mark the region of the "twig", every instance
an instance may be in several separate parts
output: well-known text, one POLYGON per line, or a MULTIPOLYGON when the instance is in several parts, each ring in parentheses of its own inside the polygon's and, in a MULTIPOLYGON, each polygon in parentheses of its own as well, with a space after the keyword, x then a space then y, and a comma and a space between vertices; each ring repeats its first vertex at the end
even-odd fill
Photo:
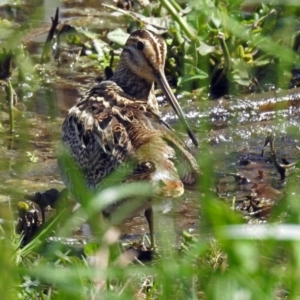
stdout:
POLYGON ((14 103, 13 99, 14 91, 11 84, 10 80, 7 80, 7 85, 6 83, 5 90, 7 99, 9 107, 10 126, 10 131, 11 133, 14 132, 14 118, 13 107, 14 103))
POLYGON ((57 8, 56 11, 55 18, 51 17, 52 21, 52 25, 50 29, 46 40, 44 46, 41 58, 41 63, 44 63, 49 61, 50 59, 50 55, 51 43, 53 39, 56 29, 56 28, 59 23, 59 8, 57 8))

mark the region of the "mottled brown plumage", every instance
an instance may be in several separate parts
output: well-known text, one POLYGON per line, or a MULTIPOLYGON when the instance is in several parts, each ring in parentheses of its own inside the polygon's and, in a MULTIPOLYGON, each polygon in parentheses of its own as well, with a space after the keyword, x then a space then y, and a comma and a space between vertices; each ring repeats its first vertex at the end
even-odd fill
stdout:
MULTIPOLYGON (((200 171, 194 158, 184 143, 160 117, 158 105, 154 93, 154 80, 158 83, 183 123, 195 144, 197 143, 183 116, 181 109, 167 83, 164 73, 166 46, 162 38, 154 33, 144 30, 138 30, 130 35, 122 52, 119 66, 110 80, 104 81, 90 89, 82 99, 74 106, 70 110, 63 125, 62 141, 73 158, 77 168, 83 173, 87 186, 94 191, 103 187, 105 177, 118 167, 130 164, 132 169, 123 181, 147 180, 153 185, 154 195, 164 197, 176 197, 182 195, 184 191, 184 184, 193 184, 200 171)), ((152 246, 154 247, 152 208, 147 206, 145 214, 149 224, 152 246)), ((70 190, 74 192, 67 166, 63 166, 62 171, 63 178, 70 190)))

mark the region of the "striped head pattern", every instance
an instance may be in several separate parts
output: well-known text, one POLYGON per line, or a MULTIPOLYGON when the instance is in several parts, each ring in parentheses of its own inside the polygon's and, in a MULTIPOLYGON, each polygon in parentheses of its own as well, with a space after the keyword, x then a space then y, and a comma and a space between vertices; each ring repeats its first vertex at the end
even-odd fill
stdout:
POLYGON ((131 34, 126 43, 122 53, 121 59, 124 64, 132 70, 132 72, 136 74, 140 77, 145 79, 150 82, 154 81, 159 73, 163 72, 165 63, 166 54, 167 50, 166 45, 162 37, 150 31, 144 30, 137 30, 131 34))

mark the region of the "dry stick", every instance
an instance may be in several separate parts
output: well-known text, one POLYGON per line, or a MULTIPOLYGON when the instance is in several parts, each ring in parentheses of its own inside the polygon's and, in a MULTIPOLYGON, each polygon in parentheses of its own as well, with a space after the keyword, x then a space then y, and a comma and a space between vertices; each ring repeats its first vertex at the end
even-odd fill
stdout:
POLYGON ((56 11, 55 18, 51 17, 52 21, 52 25, 50 29, 46 40, 44 45, 43 52, 41 58, 41 63, 43 63, 48 62, 50 58, 50 54, 51 42, 53 39, 56 29, 56 28, 59 23, 59 8, 57 8, 56 11))

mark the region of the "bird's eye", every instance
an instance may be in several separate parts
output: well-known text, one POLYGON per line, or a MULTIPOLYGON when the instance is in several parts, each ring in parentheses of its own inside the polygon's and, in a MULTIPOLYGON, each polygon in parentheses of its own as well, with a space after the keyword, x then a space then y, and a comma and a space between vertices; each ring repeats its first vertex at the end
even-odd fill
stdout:
POLYGON ((139 40, 136 44, 136 49, 140 51, 142 51, 144 48, 144 43, 140 41, 139 40))

